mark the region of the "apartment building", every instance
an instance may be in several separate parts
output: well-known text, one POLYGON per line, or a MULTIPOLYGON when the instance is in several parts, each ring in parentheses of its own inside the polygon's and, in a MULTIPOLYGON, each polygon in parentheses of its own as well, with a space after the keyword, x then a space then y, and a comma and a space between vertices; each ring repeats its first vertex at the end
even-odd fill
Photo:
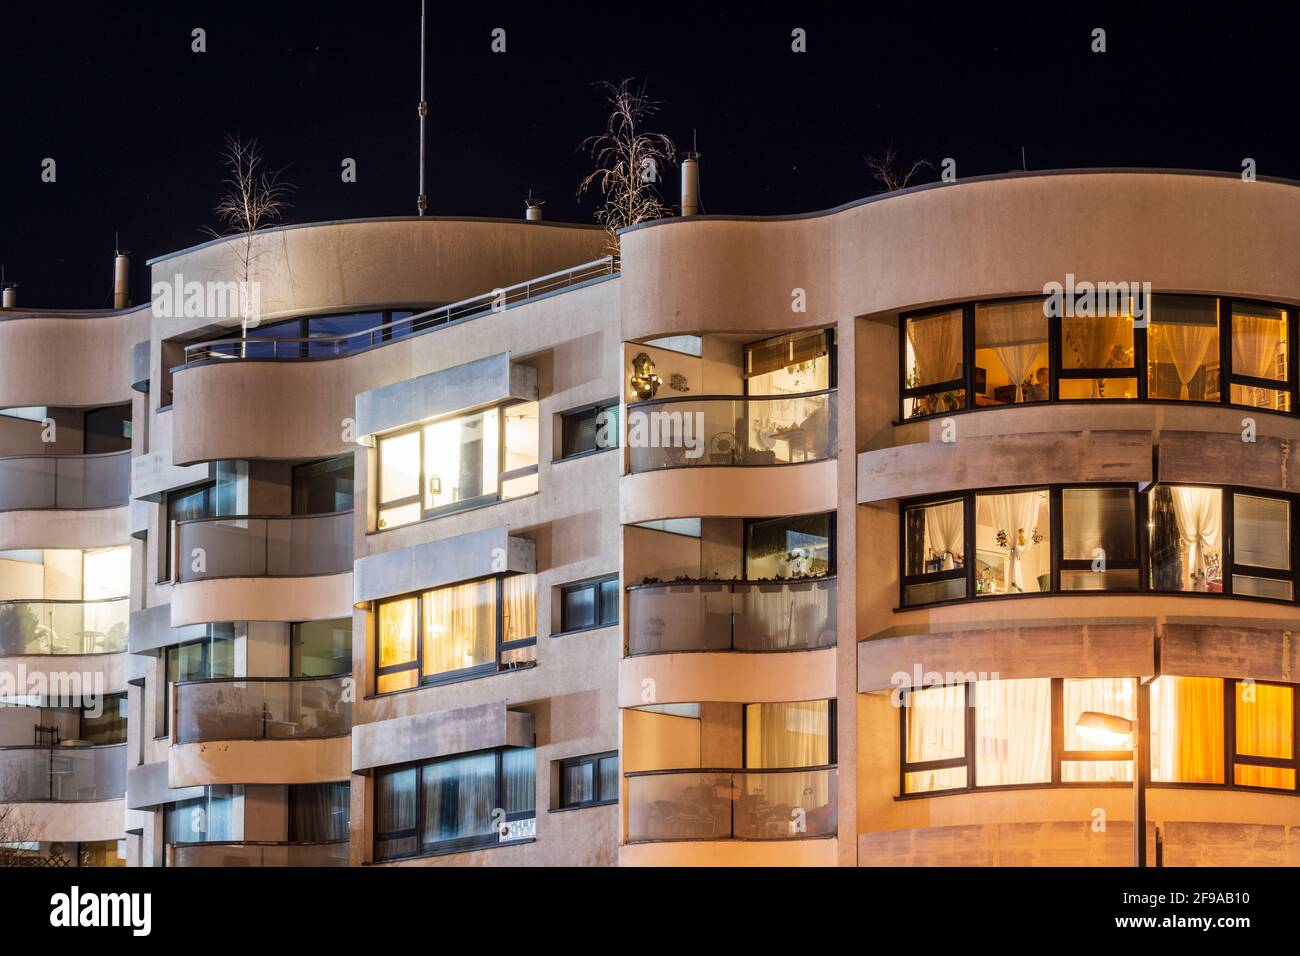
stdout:
MULTIPOLYGON (((250 276, 226 239, 151 260, 154 285, 175 290, 169 306, 83 315, 0 312, 0 399, 15 436, 0 462, 0 604, 78 601, 80 643, 24 643, 0 623, 4 660, 102 668, 128 702, 126 728, 64 708, 57 753, 118 753, 124 782, 98 800, 52 796, 31 805, 68 820, 58 839, 106 847, 132 865, 1095 865, 1300 864, 1295 656, 1298 485, 1294 472, 1300 187, 1287 183, 1163 171, 1061 171, 934 184, 793 218, 684 216, 630 228, 612 258, 600 229, 536 221, 406 218, 304 224, 259 233, 250 276), (116 497, 71 513, 32 494, 59 483, 65 454, 90 494, 92 462, 117 462, 116 497), (246 329, 219 297, 247 279, 258 306, 246 329), (22 445, 38 422, 65 420, 73 447, 22 445), (129 619, 100 609, 129 567, 129 619), (100 444, 106 430, 130 442, 128 507, 124 453, 100 444)), ((28 699, 9 709, 32 734, 57 718, 28 699)))

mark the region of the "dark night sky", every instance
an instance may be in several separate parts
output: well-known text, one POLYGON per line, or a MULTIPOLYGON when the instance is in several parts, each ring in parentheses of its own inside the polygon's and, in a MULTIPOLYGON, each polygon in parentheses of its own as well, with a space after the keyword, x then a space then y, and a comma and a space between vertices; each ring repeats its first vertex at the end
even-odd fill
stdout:
MULTIPOLYGON (((862 159, 893 141, 905 157, 956 158, 960 177, 1019 169, 1022 144, 1031 169, 1101 166, 1156 166, 1239 171, 1245 155, 1257 159, 1259 174, 1300 179, 1297 123, 1300 47, 1272 6, 1232 5, 1214 17, 1178 6, 1141 12, 1091 5, 1078 12, 948 12, 929 2, 897 16, 874 13, 878 5, 842 5, 833 13, 805 12, 804 5, 716 8, 697 3, 589 4, 584 14, 480 2, 458 8, 430 3, 430 212, 439 215, 519 217, 529 187, 546 200, 547 219, 590 222, 594 204, 575 202, 574 189, 590 165, 576 147, 605 120, 594 81, 635 75, 663 105, 655 125, 685 147, 698 129, 704 209, 710 213, 779 214, 827 208, 877 191, 862 159), (790 29, 808 30, 809 53, 790 53, 790 29), (490 53, 490 30, 507 29, 507 54, 490 53), (1090 53, 1090 32, 1106 27, 1108 53, 1090 53)), ((0 7, 0 93, 6 134, 0 138, 0 259, 28 307, 94 308, 109 300, 114 229, 133 255, 133 301, 148 297, 146 259, 200 242, 221 189, 219 154, 228 133, 259 137, 270 165, 284 167, 296 188, 286 222, 415 213, 419 2, 69 4, 51 0, 0 7), (358 183, 339 180, 344 156, 358 160, 358 183), (208 52, 191 53, 190 30, 206 28, 208 52), (57 159, 57 183, 40 182, 42 158, 57 159)))

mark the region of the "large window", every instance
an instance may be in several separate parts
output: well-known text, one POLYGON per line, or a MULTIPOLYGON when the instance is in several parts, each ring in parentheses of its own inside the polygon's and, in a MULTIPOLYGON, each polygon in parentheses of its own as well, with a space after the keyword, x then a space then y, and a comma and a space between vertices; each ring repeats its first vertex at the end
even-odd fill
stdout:
POLYGON ((233 624, 214 624, 209 626, 210 636, 203 639, 165 648, 159 658, 158 665, 163 679, 156 681, 155 716, 155 737, 164 737, 168 735, 170 713, 169 690, 177 682, 234 676, 234 641, 233 624))
POLYGON ((512 748, 449 758, 377 773, 375 785, 375 860, 384 860, 428 854, 453 852, 531 839, 534 833, 536 793, 534 748, 512 748))
POLYGON ((352 620, 348 618, 331 620, 294 623, 291 632, 290 677, 313 677, 346 674, 352 672, 352 620))
POLYGON ((159 583, 170 581, 172 577, 172 545, 175 522, 213 517, 217 513, 216 498, 216 482, 210 482, 205 484, 179 491, 169 492, 166 497, 166 507, 162 562, 164 572, 159 583))
POLYGON ((439 421, 378 439, 378 526, 380 530, 403 525, 433 515, 537 492, 538 412, 537 402, 524 402, 439 421))
POLYGON ((166 805, 164 820, 165 843, 176 844, 208 842, 228 842, 234 840, 236 831, 234 815, 235 797, 235 788, 229 785, 217 786, 207 786, 202 796, 181 801, 166 805))
POLYGON ((377 694, 471 676, 481 675, 534 661, 536 637, 535 574, 520 574, 459 584, 380 602, 377 613, 377 694))
POLYGON ((900 391, 902 420, 952 413, 966 408, 1045 401, 1146 400, 1222 403, 1288 413, 1294 409, 1297 380, 1289 350, 1294 339, 1295 309, 1223 297, 1159 294, 1148 297, 1096 286, 1094 299, 1081 299, 1083 284, 1060 302, 1039 297, 964 304, 903 316, 900 321, 900 391))
POLYGON ((619 793, 618 755, 615 751, 563 760, 558 762, 560 795, 559 809, 571 809, 617 803, 619 793))
POLYGON ((296 515, 323 514, 350 511, 353 507, 353 480, 354 458, 351 454, 297 466, 292 469, 292 513, 296 515))
POLYGON ((577 457, 619 446, 619 406, 617 401, 610 401, 599 405, 566 413, 561 418, 561 459, 577 457))
MULTIPOLYGON (((1132 719, 1136 718, 1138 686, 1133 678, 1041 679, 982 681, 904 690, 901 710, 902 754, 900 785, 902 794, 921 794, 984 787, 1048 785, 1129 785, 1133 778, 1133 740, 1127 734, 1116 740, 1078 730, 1082 714, 1092 711, 1132 719)), ((1150 684, 1150 728, 1151 780, 1158 784, 1197 784, 1295 792, 1297 779, 1295 687, 1285 684, 1165 675, 1150 684), (1233 769, 1225 776, 1225 754, 1233 769)))
POLYGON ((794 395, 827 390, 835 386, 833 335, 832 331, 819 329, 789 333, 745 345, 744 350, 744 364, 745 394, 753 396, 773 396, 794 395))
POLYGON ((1224 594, 1281 601, 1294 600, 1293 498, 1225 488, 1162 484, 1143 494, 1131 486, 1075 486, 967 493, 901 504, 900 583, 902 605, 913 606, 977 597, 1070 592, 1132 592, 1138 590, 1224 594))
POLYGON ((745 580, 795 579, 826 576, 834 573, 834 513, 801 516, 746 520, 745 526, 744 553, 745 580))
POLYGON ((779 769, 829 766, 836 763, 835 702, 827 700, 747 704, 744 713, 745 738, 744 765, 746 769, 779 769))
POLYGON ((613 575, 565 586, 560 588, 561 632, 568 632, 608 626, 618 623, 621 594, 618 584, 618 575, 613 575))

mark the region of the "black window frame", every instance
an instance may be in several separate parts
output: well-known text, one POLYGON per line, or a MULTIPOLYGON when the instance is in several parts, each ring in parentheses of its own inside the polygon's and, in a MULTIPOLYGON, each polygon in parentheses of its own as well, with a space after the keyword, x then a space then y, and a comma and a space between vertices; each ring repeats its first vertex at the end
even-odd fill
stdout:
POLYGON ((480 756, 489 752, 495 759, 495 776, 493 806, 504 809, 505 801, 505 785, 503 759, 506 750, 529 750, 533 752, 534 770, 533 810, 506 812, 505 823, 529 819, 536 820, 537 812, 536 789, 536 747, 525 748, 495 748, 445 756, 433 760, 417 761, 381 768, 375 771, 375 797, 379 800, 380 779, 413 769, 416 771, 415 791, 416 801, 414 823, 412 827, 394 831, 380 831, 376 825, 372 845, 372 854, 375 862, 385 862, 431 856, 438 856, 499 846, 520 845, 535 841, 535 836, 502 841, 498 833, 427 843, 422 840, 425 805, 423 775, 425 768, 453 760, 480 756), (396 856, 380 856, 378 850, 380 843, 402 839, 414 839, 417 845, 416 853, 396 856))
POLYGON ((233 642, 235 638, 233 625, 228 623, 207 625, 207 633, 203 637, 170 645, 160 649, 158 657, 161 674, 159 693, 160 699, 155 700, 155 740, 166 738, 170 733, 171 695, 170 661, 174 652, 178 653, 181 649, 196 646, 201 648, 200 678, 189 677, 185 680, 207 680, 224 677, 233 677, 234 675, 214 675, 212 671, 213 665, 213 646, 217 641, 233 642), (156 717, 160 712, 163 719, 159 722, 156 717))
POLYGON ((393 530, 451 514, 492 505, 528 495, 519 495, 509 498, 502 497, 504 486, 510 481, 538 474, 539 468, 537 463, 505 472, 506 440, 506 413, 509 408, 531 402, 518 401, 502 403, 391 431, 375 437, 376 468, 373 495, 375 510, 375 532, 393 530), (431 509, 424 508, 424 500, 428 478, 425 473, 425 430, 429 425, 444 421, 459 420, 481 415, 494 410, 498 412, 497 473, 496 487, 493 491, 431 509), (415 433, 419 437, 418 459, 419 463, 418 492, 413 495, 390 501, 381 501, 383 468, 383 442, 415 433), (382 511, 406 506, 412 504, 419 505, 419 518, 397 525, 383 525, 382 511))
POLYGON ((483 677, 536 665, 536 660, 516 665, 502 665, 503 655, 523 648, 536 646, 538 630, 535 619, 533 636, 504 641, 504 581, 521 575, 501 574, 429 588, 376 601, 370 624, 373 637, 373 696, 379 697, 483 677), (424 593, 448 588, 480 583, 488 579, 495 583, 495 652, 493 660, 468 667, 427 676, 423 674, 424 593), (380 619, 381 609, 384 605, 410 599, 416 600, 415 635, 415 656, 412 661, 380 667, 381 646, 380 619), (414 685, 387 691, 379 691, 379 678, 407 671, 416 671, 417 680, 414 685))
MULTIPOLYGON (((1297 693, 1297 685, 1279 681, 1259 680, 1246 681, 1238 678, 1223 678, 1224 694, 1224 784, 1230 788, 1260 792, 1300 795, 1300 706, 1300 697, 1297 693), (1238 686, 1247 683, 1257 685, 1278 686, 1290 689, 1291 693, 1292 725, 1291 758, 1273 758, 1244 754, 1237 751, 1236 712, 1238 686), (1291 770, 1294 788, 1258 787, 1236 783, 1236 769, 1238 765, 1291 770)), ((1216 786, 1213 784, 1202 784, 1199 786, 1216 786)))
MULTIPOLYGON (((1296 524, 1300 518, 1300 496, 1239 486, 1180 482, 1162 482, 1143 490, 1134 482, 1070 482, 1007 487, 981 488, 902 499, 899 503, 898 578, 898 610, 933 607, 974 601, 1017 600, 1053 596, 1109 595, 1184 595, 1215 599, 1225 597, 1293 606, 1300 601, 1300 539, 1296 524), (1049 590, 1020 593, 980 594, 974 590, 975 567, 972 544, 975 540, 976 501, 978 497, 1035 490, 1048 491, 1051 556, 1049 590), (1193 591, 1161 589, 1153 585, 1149 521, 1151 496, 1161 487, 1191 487, 1215 489, 1221 493, 1222 535, 1221 591, 1193 591), (1089 570, 1091 562, 1083 560, 1064 561, 1062 491, 1069 489, 1097 489, 1123 488, 1135 491, 1134 519, 1137 548, 1138 589, 1124 588, 1090 589, 1062 589, 1060 582, 1062 570, 1089 570), (964 562, 962 568, 919 575, 907 575, 907 513, 912 509, 959 500, 964 501, 964 562), (1291 569, 1286 571, 1238 564, 1235 559, 1234 516, 1236 494, 1284 501, 1288 504, 1291 569), (965 576, 966 595, 941 601, 907 603, 908 586, 965 576), (1236 574, 1290 582, 1292 589, 1290 600, 1235 592, 1231 580, 1236 574)), ((1131 569, 1132 561, 1113 562, 1107 559, 1107 570, 1131 569)))
POLYGON ((620 404, 618 398, 608 400, 569 410, 560 414, 560 453, 553 461, 571 461, 619 448, 621 439, 620 404), (598 434, 601 426, 600 414, 612 415, 612 421, 606 433, 614 435, 614 443, 601 447, 597 441, 594 447, 572 452, 567 451, 569 444, 570 428, 579 425, 588 418, 592 419, 598 434))
POLYGON ((171 583, 174 570, 172 566, 173 534, 173 525, 178 522, 173 517, 173 506, 176 500, 193 495, 200 491, 205 492, 203 514, 186 520, 202 520, 217 517, 217 483, 214 478, 206 481, 182 488, 170 490, 165 493, 162 512, 163 524, 163 564, 164 576, 158 579, 157 584, 171 583))
POLYGON ((560 629, 554 637, 617 626, 621 619, 622 590, 618 587, 619 573, 612 573, 559 586, 558 592, 560 611, 560 629), (572 626, 567 609, 567 597, 572 593, 584 590, 593 590, 593 615, 594 623, 590 625, 572 626), (616 596, 611 600, 606 599, 602 585, 612 581, 615 585, 616 596), (613 605, 613 620, 605 620, 604 612, 609 604, 613 605))
POLYGON ((976 307, 1036 299, 1047 300, 1047 296, 1006 296, 975 300, 900 312, 898 320, 898 373, 899 399, 897 425, 985 409, 1066 402, 1099 403, 1168 402, 1181 405, 1222 406, 1277 415, 1300 415, 1300 371, 1297 367, 1297 330, 1300 325, 1300 309, 1282 303, 1231 295, 1190 296, 1215 303, 1218 320, 1219 400, 1209 401, 1149 398, 1150 367, 1148 351, 1148 333, 1153 306, 1162 296, 1182 294, 1155 291, 1146 299, 1146 314, 1141 322, 1134 321, 1134 357, 1132 369, 1065 369, 1062 356, 1062 316, 1045 316, 1048 328, 1049 398, 1044 401, 979 406, 974 400, 977 376, 975 361, 976 307), (906 388, 906 322, 960 310, 962 315, 963 378, 926 386, 906 388), (1233 307, 1237 304, 1283 312, 1287 329, 1287 380, 1261 379, 1232 372, 1233 307), (1136 378, 1136 398, 1061 399, 1059 385, 1063 379, 1100 379, 1136 378), (1279 410, 1230 402, 1232 384, 1287 393, 1289 410, 1279 410), (963 396, 960 407, 909 417, 904 413, 907 400, 945 392, 958 392, 963 396))
POLYGON ((556 809, 564 810, 579 809, 618 804, 621 775, 616 769, 614 788, 613 795, 602 793, 600 765, 602 761, 613 758, 616 762, 616 768, 619 764, 619 752, 616 750, 562 759, 556 762, 559 792, 556 809), (575 801, 571 802, 567 800, 566 774, 571 770, 587 765, 591 766, 593 779, 593 799, 585 801, 575 801))
POLYGON ((827 521, 827 569, 824 574, 776 579, 782 581, 795 581, 818 580, 837 576, 837 510, 823 512, 814 512, 803 515, 778 515, 763 517, 747 517, 742 519, 741 576, 740 581, 758 583, 775 579, 757 579, 748 577, 750 542, 750 531, 756 525, 773 523, 778 521, 812 517, 825 517, 827 521))

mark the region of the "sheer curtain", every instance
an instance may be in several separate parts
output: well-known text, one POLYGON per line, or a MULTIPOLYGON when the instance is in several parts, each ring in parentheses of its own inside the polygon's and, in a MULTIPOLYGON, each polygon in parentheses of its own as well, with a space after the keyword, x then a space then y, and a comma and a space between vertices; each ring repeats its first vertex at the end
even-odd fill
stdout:
POLYGON ((1223 701, 1224 697, 1222 681, 1216 678, 1205 678, 1164 676, 1157 679, 1151 686, 1151 731, 1152 779, 1164 782, 1205 783, 1224 783, 1223 701))
MULTIPOLYGON (((1121 333, 1132 320, 1130 316, 1098 316, 1094 317, 1076 317, 1063 319, 1063 363, 1066 368, 1103 369, 1111 367, 1112 353, 1121 340, 1121 333)), ((1093 398, 1098 398, 1101 394, 1098 380, 1092 380, 1091 385, 1093 398)))
POLYGON ((468 837, 486 835, 492 832, 492 810, 495 804, 496 770, 496 754, 487 753, 426 764, 422 769, 422 783, 424 795, 424 811, 421 832, 423 842, 427 844, 468 837))
MULTIPOLYGON (((349 803, 350 786, 348 782, 337 782, 309 785, 289 785, 289 825, 288 838, 290 842, 325 842, 348 839, 349 803)), ((413 814, 408 826, 413 825, 413 814)))
POLYGON ((427 592, 423 596, 424 610, 424 645, 423 668, 426 675, 454 671, 490 662, 495 655, 496 602, 496 580, 489 579, 427 592))
POLYGON ((907 321, 907 337, 912 349, 916 378, 914 385, 928 385, 959 379, 962 373, 962 315, 960 310, 907 321))
POLYGON ((1180 383, 1180 401, 1190 399, 1189 384, 1205 363, 1212 345, 1217 342, 1217 326, 1170 323, 1160 323, 1158 327, 1161 333, 1159 337, 1164 353, 1172 363, 1180 383))
POLYGON ((1171 491, 1181 539, 1187 550, 1191 590, 1206 590, 1209 583, 1206 579, 1206 555, 1208 551, 1218 549, 1221 540, 1222 524, 1222 494, 1218 489, 1187 487, 1173 487, 1171 491))
MULTIPOLYGON (((1275 313, 1270 315, 1244 314, 1234 311, 1232 318, 1232 366, 1235 373, 1263 379, 1279 379, 1278 356, 1286 354, 1285 341, 1285 320, 1275 313)), ((1267 404, 1270 390, 1243 385, 1243 402, 1252 405, 1267 404), (1262 395, 1264 402, 1258 401, 1262 395)))
POLYGON ((1024 592, 1024 586, 1022 562, 1025 555, 1034 548, 1033 531, 1037 527, 1042 491, 1025 492, 988 496, 994 530, 1004 530, 1008 537, 1008 546, 1005 558, 1006 582, 1008 592, 1024 592))
POLYGON ((986 786, 1041 783, 1051 782, 1051 683, 1049 679, 1014 679, 978 682, 975 686, 976 728, 976 786, 986 786))
MULTIPOLYGON (((906 743, 907 763, 915 763, 965 757, 965 686, 958 684, 912 690, 906 697, 907 739, 906 743)), ((928 792, 966 785, 966 769, 958 768, 909 772, 906 784, 907 793, 928 792)))
POLYGON ((977 348, 992 348, 1015 388, 1015 402, 1024 402, 1024 383, 1034 372, 1035 359, 1047 341, 1046 326, 1042 299, 979 308, 977 316, 977 348))
POLYGON ((928 552, 932 550, 943 558, 943 570, 950 570, 956 565, 953 557, 964 554, 964 502, 956 501, 927 507, 924 511, 925 519, 925 544, 928 552))
MULTIPOLYGON (((829 701, 755 704, 746 705, 746 769, 776 769, 823 766, 830 762, 829 743, 829 701)), ((827 805, 830 799, 829 776, 820 772, 753 775, 747 777, 746 792, 761 791, 768 805, 800 807, 809 810, 827 805)))
POLYGON ((536 636, 536 574, 521 574, 508 577, 503 580, 503 642, 511 641, 536 636))
MULTIPOLYGON (((1094 679, 1066 679, 1063 688, 1064 734, 1064 749, 1068 751, 1132 750, 1132 743, 1102 744, 1087 739, 1078 733, 1076 725, 1082 713, 1091 711, 1133 719, 1136 715, 1135 682, 1132 678, 1098 678, 1094 679)), ((1066 782, 1113 782, 1133 779, 1131 761, 1081 760, 1063 762, 1061 779, 1066 782)))

